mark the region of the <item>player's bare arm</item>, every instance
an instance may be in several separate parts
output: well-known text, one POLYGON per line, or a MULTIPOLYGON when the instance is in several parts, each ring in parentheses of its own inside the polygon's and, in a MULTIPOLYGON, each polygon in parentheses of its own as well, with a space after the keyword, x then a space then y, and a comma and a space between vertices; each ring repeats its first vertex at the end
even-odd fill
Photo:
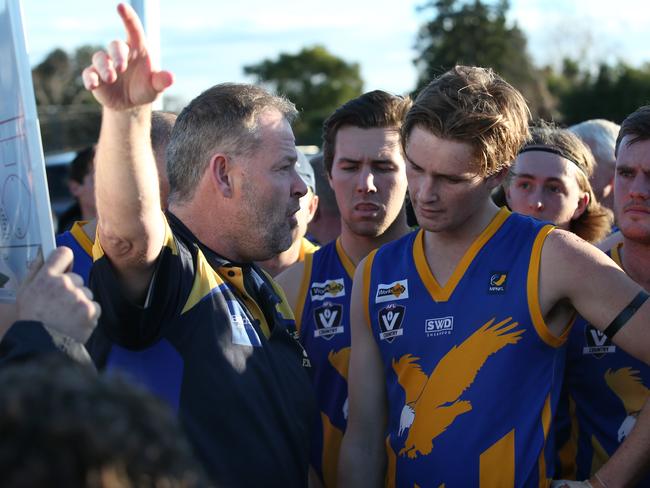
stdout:
MULTIPOLYGON (((552 313, 554 307, 560 306, 564 303, 572 307, 599 330, 604 331, 615 321, 622 326, 615 334, 608 333, 616 344, 630 354, 645 362, 650 364, 650 334, 647 333, 650 322, 650 300, 639 304, 647 294, 608 257, 602 252, 571 233, 555 230, 549 234, 543 248, 540 266, 540 307, 545 318, 552 313)), ((556 327, 552 332, 557 335, 561 334, 562 330, 556 327)))
POLYGON ((151 104, 173 81, 171 73, 154 68, 148 53, 143 28, 134 10, 129 5, 119 4, 118 11, 126 31, 126 39, 113 41, 106 51, 98 51, 93 55, 92 64, 84 70, 82 75, 85 86, 103 107, 102 125, 96 156, 96 196, 99 221, 98 234, 103 251, 108 256, 123 284, 127 296, 137 302, 142 301, 152 275, 155 261, 162 248, 165 228, 161 213, 156 167, 149 136, 151 112, 151 104))
POLYGON ((359 486, 378 487, 384 484, 386 458, 383 438, 387 419, 387 400, 382 360, 364 312, 367 307, 368 296, 363 291, 363 276, 366 259, 359 263, 355 274, 351 302, 350 318, 352 342, 348 383, 349 399, 349 415, 346 432, 342 443, 339 464, 339 487, 355 487, 359 486))

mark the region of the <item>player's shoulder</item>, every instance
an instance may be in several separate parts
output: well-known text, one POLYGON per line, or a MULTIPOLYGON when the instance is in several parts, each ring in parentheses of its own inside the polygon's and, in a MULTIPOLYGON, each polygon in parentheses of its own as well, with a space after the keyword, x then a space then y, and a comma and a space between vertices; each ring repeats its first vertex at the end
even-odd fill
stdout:
POLYGON ((546 236, 542 250, 542 260, 540 264, 542 269, 551 269, 555 275, 562 277, 572 274, 582 277, 591 273, 597 273, 605 265, 611 266, 613 262, 603 251, 571 232, 559 229, 554 229, 546 236))

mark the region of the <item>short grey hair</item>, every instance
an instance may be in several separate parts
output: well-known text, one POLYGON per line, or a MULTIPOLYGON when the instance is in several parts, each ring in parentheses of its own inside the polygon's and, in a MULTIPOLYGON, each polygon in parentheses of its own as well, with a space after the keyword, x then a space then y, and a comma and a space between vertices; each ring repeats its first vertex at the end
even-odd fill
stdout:
POLYGON ((619 124, 603 119, 591 119, 569 127, 569 130, 579 137, 583 142, 589 146, 598 165, 604 162, 613 166, 616 141, 620 128, 619 124))
POLYGON ((278 110, 290 124, 294 121, 298 113, 294 104, 285 98, 274 95, 259 86, 244 84, 225 83, 216 85, 205 91, 189 103, 179 115, 173 129, 167 151, 167 168, 170 186, 170 201, 183 201, 192 197, 206 169, 212 155, 217 151, 232 157, 252 155, 259 147, 261 142, 258 127, 259 115, 268 110, 278 110))

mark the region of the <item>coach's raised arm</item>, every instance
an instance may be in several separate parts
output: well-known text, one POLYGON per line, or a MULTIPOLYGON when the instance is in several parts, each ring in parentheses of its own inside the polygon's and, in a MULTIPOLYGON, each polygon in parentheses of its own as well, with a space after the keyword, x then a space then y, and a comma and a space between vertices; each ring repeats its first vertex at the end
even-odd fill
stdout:
POLYGON ((149 137, 151 114, 151 104, 163 90, 173 83, 172 73, 156 70, 148 53, 142 25, 133 9, 128 5, 120 4, 118 10, 126 31, 126 40, 114 40, 106 50, 93 54, 92 64, 83 71, 83 82, 103 107, 102 124, 96 158, 96 203, 99 220, 98 235, 102 250, 109 259, 120 279, 125 295, 136 302, 142 301, 154 269, 154 264, 162 248, 165 229, 157 184, 157 171, 149 137))

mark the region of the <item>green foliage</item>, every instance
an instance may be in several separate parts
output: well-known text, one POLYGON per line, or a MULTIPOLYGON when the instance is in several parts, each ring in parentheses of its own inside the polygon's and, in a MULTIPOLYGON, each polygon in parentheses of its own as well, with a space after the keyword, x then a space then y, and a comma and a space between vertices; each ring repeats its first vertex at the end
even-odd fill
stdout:
POLYGON ((602 63, 594 75, 586 69, 581 69, 577 61, 565 60, 561 74, 551 77, 549 82, 554 92, 560 97, 560 109, 563 116, 563 123, 572 124, 588 119, 597 118, 603 118, 619 123, 629 114, 641 106, 650 103, 650 63, 638 68, 622 63, 612 66, 602 63))
POLYGON ((481 66, 491 68, 522 92, 528 101, 534 114, 552 118, 554 102, 544 84, 540 82, 540 75, 534 66, 528 53, 526 37, 517 25, 509 25, 506 16, 510 3, 506 0, 491 4, 481 0, 466 1, 460 0, 435 0, 429 1, 419 8, 420 12, 433 12, 434 16, 420 28, 415 46, 419 54, 414 62, 419 72, 417 91, 427 84, 431 79, 458 64, 481 66))
POLYGON ((322 122, 339 106, 350 99, 358 96, 362 93, 363 87, 359 65, 355 63, 349 63, 327 51, 325 47, 316 45, 304 48, 296 54, 281 53, 277 59, 266 59, 257 64, 243 67, 245 74, 254 76, 257 82, 265 85, 275 92, 285 96, 295 103, 301 115, 293 126, 298 144, 321 144, 322 122))
POLYGON ((60 151, 79 148, 96 142, 99 132, 101 110, 91 93, 85 90, 81 77, 82 70, 91 63, 92 53, 101 48, 86 45, 78 48, 70 55, 58 47, 50 52, 42 62, 32 69, 32 75, 34 90, 41 126, 42 139, 45 152, 60 151))
POLYGON ((86 104, 95 103, 91 93, 84 89, 81 79, 81 71, 90 64, 93 52, 101 48, 86 45, 78 48, 70 55, 58 47, 50 52, 43 61, 32 70, 32 75, 37 106, 86 104))

